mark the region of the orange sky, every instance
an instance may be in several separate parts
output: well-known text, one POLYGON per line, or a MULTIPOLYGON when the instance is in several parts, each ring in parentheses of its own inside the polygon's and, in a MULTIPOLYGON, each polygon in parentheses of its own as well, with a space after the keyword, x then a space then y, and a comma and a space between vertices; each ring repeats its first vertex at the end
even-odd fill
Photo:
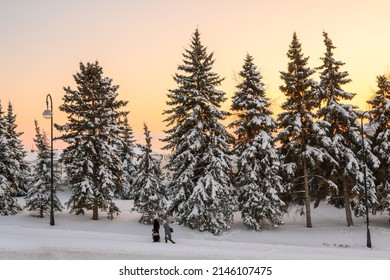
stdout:
MULTIPOLYGON (((57 109, 62 102, 63 86, 75 87, 73 76, 79 69, 79 62, 99 60, 105 75, 113 79, 113 84, 119 85, 119 99, 128 100, 129 120, 140 143, 144 143, 142 132, 143 121, 147 123, 152 133, 154 150, 158 150, 162 146, 158 139, 162 137, 165 126, 162 115, 165 105, 167 90, 175 87, 172 76, 177 70, 177 65, 182 63, 182 51, 188 46, 193 32, 198 27, 201 33, 201 40, 215 56, 214 71, 226 78, 220 88, 226 92, 229 99, 224 108, 230 107, 230 98, 235 90, 235 73, 240 71, 247 51, 252 55, 263 76, 270 99, 274 100, 273 109, 277 111, 283 98, 279 90, 281 83, 278 71, 286 71, 288 60, 286 54, 294 31, 296 31, 305 55, 310 56, 309 67, 321 66, 320 58, 325 50, 322 35, 323 30, 327 31, 335 46, 335 58, 346 63, 343 69, 349 72, 352 82, 345 89, 358 93, 353 102, 363 109, 368 109, 364 103, 376 88, 376 76, 389 72, 390 56, 390 0, 352 1, 329 0, 325 1, 301 0, 240 0, 188 1, 174 0, 156 1, 148 0, 142 1, 120 0, 113 1, 93 0, 43 0, 5 0, 0 2, 0 99, 5 110, 9 100, 13 103, 17 118, 18 130, 24 132, 23 139, 26 150, 32 148, 34 133, 34 119, 38 120, 40 127, 49 133, 50 129, 49 122, 42 117, 42 112, 46 107, 45 100, 47 92, 52 95, 54 106, 54 121, 61 124, 65 123, 65 115, 57 109)), ((61 148, 61 143, 55 143, 54 148, 61 148)))

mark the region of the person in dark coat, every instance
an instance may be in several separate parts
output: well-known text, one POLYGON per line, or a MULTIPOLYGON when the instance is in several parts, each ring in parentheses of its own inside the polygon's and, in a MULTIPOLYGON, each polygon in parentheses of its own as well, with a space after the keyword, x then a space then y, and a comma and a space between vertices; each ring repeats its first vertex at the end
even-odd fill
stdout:
POLYGON ((167 221, 165 219, 163 222, 163 225, 165 233, 165 241, 167 244, 168 240, 174 244, 176 243, 172 240, 171 229, 167 221))
POLYGON ((154 219, 152 233, 153 242, 160 242, 160 233, 159 235, 160 224, 158 220, 159 219, 154 219))

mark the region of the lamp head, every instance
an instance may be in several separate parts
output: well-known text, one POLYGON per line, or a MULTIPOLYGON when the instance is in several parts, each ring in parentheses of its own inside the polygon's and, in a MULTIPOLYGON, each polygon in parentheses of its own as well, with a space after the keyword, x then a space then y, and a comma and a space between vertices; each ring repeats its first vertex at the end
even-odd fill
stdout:
POLYGON ((44 110, 42 114, 44 118, 49 119, 51 118, 53 114, 51 110, 47 109, 45 110, 44 110))

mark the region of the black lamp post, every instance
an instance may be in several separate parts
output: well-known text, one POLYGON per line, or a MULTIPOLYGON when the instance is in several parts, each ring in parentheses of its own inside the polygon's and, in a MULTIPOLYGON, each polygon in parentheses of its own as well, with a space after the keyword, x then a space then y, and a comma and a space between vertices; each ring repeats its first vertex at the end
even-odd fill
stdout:
POLYGON ((50 225, 53 226, 55 225, 54 216, 54 197, 53 176, 53 107, 52 98, 50 94, 47 94, 46 98, 46 102, 47 108, 43 113, 43 117, 51 120, 51 142, 50 140, 51 148, 51 180, 50 199, 50 225), (50 110, 49 107, 49 98, 50 100, 50 110))
POLYGON ((368 112, 364 112, 361 117, 361 132, 362 142, 363 162, 364 181, 365 199, 366 216, 367 236, 367 247, 370 248, 372 247, 371 240, 370 230, 369 225, 369 220, 368 201, 368 192, 367 188, 366 161, 366 157, 364 139, 364 132, 363 123, 364 115, 367 114, 368 114, 368 112))

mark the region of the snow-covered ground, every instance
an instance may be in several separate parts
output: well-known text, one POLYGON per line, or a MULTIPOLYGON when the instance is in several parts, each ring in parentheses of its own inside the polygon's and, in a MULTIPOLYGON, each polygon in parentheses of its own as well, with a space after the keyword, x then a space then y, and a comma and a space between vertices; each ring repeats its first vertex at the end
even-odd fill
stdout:
MULTIPOLYGON (((323 279, 336 276, 340 278, 365 279, 386 274, 390 256, 390 227, 388 215, 371 216, 371 233, 373 248, 366 248, 366 226, 362 218, 354 219, 355 224, 352 228, 346 226, 344 211, 325 205, 313 210, 313 228, 309 229, 305 227, 305 217, 293 211, 285 216, 285 224, 278 228, 266 228, 260 232, 249 230, 243 225, 238 214, 231 229, 218 236, 186 228, 173 223, 175 244, 155 243, 151 241, 151 226, 137 223, 141 215, 131 211, 131 201, 117 200, 122 213, 111 221, 102 213, 99 221, 91 221, 91 212, 81 217, 65 212, 55 214, 56 226, 50 226, 48 217, 42 219, 33 217, 28 212, 24 211, 14 216, 0 216, 0 278, 7 279, 73 279, 77 270, 77 279, 88 279, 103 280, 121 279, 125 276, 135 279, 213 279, 215 275, 220 279, 235 279, 238 275, 219 275, 222 269, 230 268, 245 267, 267 266, 273 274, 266 277, 274 279, 310 279, 320 274, 323 279), (179 268, 181 273, 185 268, 202 269, 202 276, 166 275, 146 275, 122 274, 125 268, 139 269, 148 268, 164 268, 163 273, 179 268)), ((239 279, 257 279, 266 275, 241 275, 239 279)), ((70 194, 65 192, 58 195, 62 201, 66 201, 70 194)), ((19 199, 22 206, 25 200, 19 199)))
MULTIPOLYGON (((285 218, 285 224, 278 228, 266 228, 260 232, 249 230, 243 225, 238 214, 231 229, 218 236, 189 229, 173 223, 175 244, 155 243, 151 241, 151 226, 138 223, 141 214, 131 211, 131 201, 117 200, 122 213, 110 221, 103 212, 98 221, 91 221, 91 213, 79 216, 64 212, 55 214, 56 226, 50 226, 48 217, 42 219, 33 217, 26 210, 14 216, 0 216, 0 259, 7 260, 81 260, 118 260, 141 259, 146 260, 167 259, 198 260, 211 259, 240 260, 244 259, 281 260, 371 260, 390 260, 390 229, 389 218, 387 214, 371 216, 371 235, 373 247, 369 250, 366 246, 366 226, 363 218, 355 218, 353 227, 346 227, 345 212, 324 204, 313 210, 313 229, 305 228, 305 217, 291 211, 285 218)), ((70 196, 69 192, 59 193, 60 198, 64 201, 70 196)), ((23 205, 23 198, 19 201, 23 205)))

